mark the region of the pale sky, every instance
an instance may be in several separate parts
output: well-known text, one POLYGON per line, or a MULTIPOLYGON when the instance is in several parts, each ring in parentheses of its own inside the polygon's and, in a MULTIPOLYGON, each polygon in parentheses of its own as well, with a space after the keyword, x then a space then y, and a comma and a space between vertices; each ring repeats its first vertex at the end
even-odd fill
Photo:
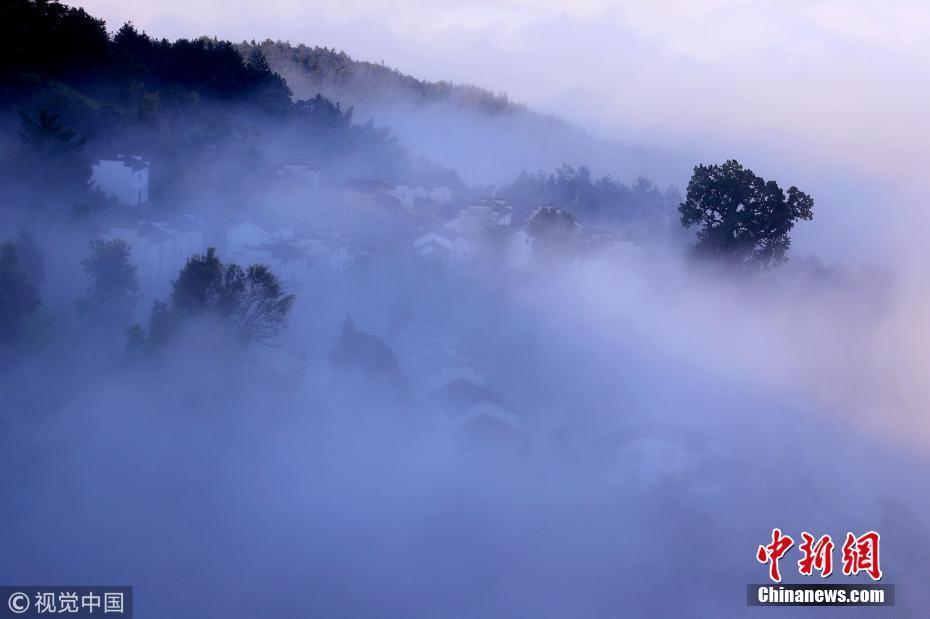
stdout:
POLYGON ((930 102, 930 3, 917 0, 686 0, 499 0, 492 2, 425 0, 267 0, 260 2, 237 0, 84 0, 83 7, 106 19, 111 30, 130 19, 149 34, 171 38, 209 34, 233 40, 273 38, 342 48, 356 58, 383 62, 418 77, 471 83, 507 94, 541 111, 554 112, 587 128, 638 142, 723 156, 748 149, 789 167, 825 166, 898 181, 921 182, 930 162, 928 109, 930 102))

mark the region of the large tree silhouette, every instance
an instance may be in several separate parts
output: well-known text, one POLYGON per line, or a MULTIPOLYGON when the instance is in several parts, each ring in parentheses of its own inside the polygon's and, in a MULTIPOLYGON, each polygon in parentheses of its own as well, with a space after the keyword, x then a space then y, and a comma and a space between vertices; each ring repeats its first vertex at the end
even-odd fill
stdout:
POLYGON ((209 248, 206 253, 192 256, 173 283, 173 290, 168 303, 155 303, 149 334, 149 343, 160 344, 172 337, 184 322, 193 319, 207 319, 229 328, 230 332, 241 342, 271 344, 282 334, 295 299, 293 295, 285 294, 280 281, 266 265, 257 264, 245 268, 235 264, 223 264, 216 255, 214 248, 209 248))
POLYGON ((97 239, 91 243, 89 255, 82 262, 82 267, 89 280, 89 287, 87 296, 78 301, 77 308, 79 314, 98 324, 120 329, 124 329, 132 319, 132 314, 140 296, 136 268, 132 261, 131 247, 122 239, 107 241, 97 239))
POLYGON ((723 258, 744 265, 765 268, 784 262, 791 240, 789 234, 797 220, 812 220, 813 199, 793 186, 785 192, 773 181, 766 181, 733 159, 721 165, 697 165, 688 186, 686 200, 679 207, 682 225, 686 227, 699 226, 695 251, 698 255, 723 258))
POLYGON ((0 244, 0 346, 13 345, 18 341, 27 317, 36 311, 40 305, 40 300, 35 288, 20 265, 15 245, 11 243, 0 244))

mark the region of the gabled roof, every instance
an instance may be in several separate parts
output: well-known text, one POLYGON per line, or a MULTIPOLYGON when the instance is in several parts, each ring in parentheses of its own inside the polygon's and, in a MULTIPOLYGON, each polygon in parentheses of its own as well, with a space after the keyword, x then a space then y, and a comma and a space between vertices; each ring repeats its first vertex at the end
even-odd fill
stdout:
POLYGON ((353 245, 351 241, 337 233, 324 230, 309 222, 300 220, 296 222, 293 228, 294 238, 298 240, 309 241, 315 241, 332 249, 346 247, 351 248, 353 245))
POLYGON ((436 228, 432 228, 421 233, 414 241, 414 246, 419 246, 430 241, 430 237, 438 237, 446 240, 453 244, 456 241, 462 241, 471 244, 465 237, 456 231, 447 227, 443 226, 436 228))
POLYGON ((317 171, 320 169, 320 165, 312 160, 293 160, 282 161, 277 168, 305 168, 309 170, 317 171))
POLYGON ((473 422, 484 417, 492 418, 512 427, 516 427, 520 425, 519 415, 508 406, 501 397, 486 388, 462 378, 457 378, 446 385, 424 396, 424 402, 446 416, 448 420, 459 426, 473 422))
POLYGON ((388 193, 374 192, 373 202, 377 205, 386 209, 399 209, 401 202, 398 198, 388 193))
POLYGON ((151 222, 143 222, 138 227, 138 232, 139 236, 147 239, 151 243, 157 243, 162 242, 171 238, 171 235, 163 228, 151 222))
POLYGON ((307 257, 305 253, 301 248, 295 246, 292 241, 283 239, 276 239, 260 245, 257 249, 269 252, 272 258, 288 262, 307 257))
POLYGON ((597 441, 602 448, 609 449, 619 448, 629 444, 645 439, 679 445, 682 448, 699 451, 709 448, 715 444, 712 437, 699 431, 666 423, 646 420, 632 423, 623 429, 611 432, 597 441))
POLYGON ((171 228, 178 231, 186 231, 199 230, 203 228, 202 223, 190 215, 178 215, 180 216, 175 216, 166 221, 166 225, 171 228))
POLYGON ((343 189, 361 193, 376 193, 388 190, 392 188, 393 184, 389 181, 381 179, 359 178, 350 178, 345 181, 343 185, 343 189))
POLYGON ((500 214, 507 214, 513 211, 513 206, 506 200, 491 198, 483 198, 477 203, 473 203, 466 206, 466 208, 477 207, 487 208, 493 212, 500 214))
POLYGON ((242 227, 249 228, 256 228, 264 232, 272 234, 278 234, 288 229, 289 223, 286 219, 272 215, 270 213, 258 211, 255 216, 247 218, 241 218, 233 220, 225 227, 227 231, 242 227))
POLYGON ((142 155, 124 155, 120 154, 112 159, 101 158, 96 161, 100 163, 107 161, 113 162, 114 161, 119 162, 135 171, 144 170, 150 168, 150 162, 143 160, 142 155))

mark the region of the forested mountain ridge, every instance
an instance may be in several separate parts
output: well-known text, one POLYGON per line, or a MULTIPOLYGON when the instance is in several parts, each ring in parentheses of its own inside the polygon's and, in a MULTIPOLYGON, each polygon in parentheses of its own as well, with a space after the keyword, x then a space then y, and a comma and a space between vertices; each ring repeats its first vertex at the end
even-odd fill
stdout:
MULTIPOLYGON (((283 113, 290 104, 291 93, 283 79, 272 72, 260 58, 243 59, 234 45, 228 42, 209 38, 169 40, 152 38, 126 23, 110 37, 103 21, 80 9, 45 0, 3 0, 0 5, 0 103, 5 107, 29 108, 44 104, 82 124, 91 122, 94 115, 109 116, 124 123, 150 120, 152 115, 182 106, 192 107, 204 102, 234 102, 256 107, 263 113, 283 113)), ((84 126, 90 132, 98 127, 84 126)))
POLYGON ((567 163, 630 182, 643 174, 668 183, 666 155, 647 149, 600 139, 563 120, 539 113, 478 87, 420 80, 380 64, 356 60, 332 49, 274 42, 236 44, 210 37, 172 41, 155 38, 127 23, 108 33, 107 24, 83 10, 47 0, 0 0, 0 168, 1 179, 14 191, 23 185, 75 188, 73 184, 44 182, 48 169, 68 169, 86 179, 91 158, 131 152, 161 162, 154 170, 152 193, 155 198, 247 202, 249 174, 267 174, 273 158, 311 159, 325 166, 336 161, 344 174, 388 176, 400 183, 411 178, 413 168, 442 166, 443 183, 456 185, 454 169, 470 184, 504 186, 524 171, 554 170, 567 163))
POLYGON ((408 157, 387 130, 353 121, 351 112, 322 97, 295 98, 285 81, 271 69, 259 51, 243 57, 235 44, 209 37, 171 41, 151 37, 128 23, 109 34, 105 23, 83 10, 48 0, 0 0, 0 179, 11 196, 44 196, 56 202, 64 194, 80 200, 93 159, 129 152, 157 161, 152 190, 155 198, 190 200, 205 199, 232 206, 248 202, 255 178, 264 176, 285 157, 337 164, 346 173, 404 175, 408 157), (65 170, 70 178, 56 178, 65 170))
POLYGON ((445 81, 432 82, 416 78, 382 64, 355 59, 345 52, 331 48, 269 40, 261 42, 243 42, 238 46, 245 58, 258 51, 265 57, 271 69, 285 78, 297 97, 304 98, 319 94, 349 106, 376 100, 428 104, 445 103, 490 115, 504 114, 526 111, 526 106, 511 101, 505 93, 496 94, 476 86, 445 81))
POLYGON ((389 127, 405 148, 457 170, 467 182, 501 186, 524 171, 554 170, 567 163, 573 166, 590 166, 597 174, 609 174, 631 183, 642 174, 664 184, 682 182, 691 167, 690 158, 648 147, 601 138, 556 115, 539 111, 478 86, 422 80, 383 64, 356 59, 347 53, 323 46, 267 40, 240 43, 238 47, 245 58, 259 52, 274 72, 283 77, 296 98, 307 98, 318 94, 347 108, 354 109, 356 118, 389 127))

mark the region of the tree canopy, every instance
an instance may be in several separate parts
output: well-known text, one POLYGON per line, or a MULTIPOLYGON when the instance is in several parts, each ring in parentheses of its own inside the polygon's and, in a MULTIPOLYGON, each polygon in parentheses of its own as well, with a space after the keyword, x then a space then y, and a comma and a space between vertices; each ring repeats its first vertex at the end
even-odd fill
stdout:
POLYGON ((577 222, 571 214, 555 207, 542 207, 537 210, 527 224, 527 230, 533 238, 533 247, 534 255, 543 258, 556 258, 572 252, 575 248, 577 229, 577 222))
POLYGON ((89 255, 82 261, 83 269, 89 280, 88 296, 78 301, 78 313, 85 317, 101 324, 122 329, 128 325, 139 297, 139 287, 135 266, 131 260, 131 248, 123 239, 107 241, 97 239, 91 242, 89 255))
POLYGON ((110 37, 103 22, 78 9, 47 0, 0 0, 0 124, 21 121, 20 143, 0 143, 0 183, 32 209, 38 196, 41 204, 80 206, 103 204, 102 198, 86 191, 92 160, 122 153, 139 154, 154 163, 150 178, 151 199, 168 203, 182 202, 204 190, 234 206, 253 200, 282 159, 308 159, 325 166, 335 162, 355 175, 390 174, 398 177, 410 164, 406 152, 388 132, 369 123, 354 123, 351 112, 320 96, 296 102, 285 80, 271 69, 261 49, 246 49, 216 38, 166 40, 154 38, 127 22, 110 37), (70 181, 48 178, 52 175, 67 175, 70 181), (275 149, 260 148, 273 142, 275 149))
POLYGON ((402 398, 406 392, 406 384, 395 354, 379 337, 359 330, 350 316, 347 316, 340 328, 340 332, 329 355, 330 362, 340 374, 341 378, 347 380, 350 384, 360 380, 366 388, 388 393, 402 398))
POLYGON ((241 43, 239 48, 247 54, 259 50, 272 67, 283 73, 290 70, 292 76, 296 66, 300 73, 299 87, 305 94, 322 93, 331 98, 350 102, 378 97, 394 101, 399 99, 411 103, 446 103, 492 116, 512 113, 525 109, 522 105, 510 101, 505 93, 497 94, 471 85, 455 84, 446 81, 430 82, 417 79, 381 64, 352 59, 348 54, 327 47, 294 46, 286 42, 267 40, 261 42, 241 43))
POLYGON ((86 139, 77 137, 74 130, 63 126, 58 119, 58 115, 42 110, 34 117, 20 111, 21 126, 18 135, 22 149, 21 154, 13 163, 14 173, 18 179, 30 181, 33 186, 41 188, 42 193, 79 195, 88 189, 88 183, 91 176, 91 163, 84 151, 86 139))
POLYGON ((37 310, 41 304, 34 285, 30 281, 20 264, 15 244, 9 242, 0 245, 0 345, 11 346, 17 342, 21 334, 26 318, 37 310))
POLYGON ((192 256, 173 283, 173 289, 168 303, 157 302, 153 310, 149 339, 152 344, 160 344, 170 339, 182 324, 192 319, 208 319, 226 328, 242 343, 254 343, 273 344, 286 328, 288 315, 294 304, 295 296, 284 293, 281 282, 266 265, 257 264, 244 268, 235 264, 222 264, 213 248, 209 248, 206 253, 192 256))
POLYGON ((608 225, 627 223, 638 220, 659 219, 672 210, 681 197, 673 186, 663 192, 645 177, 639 177, 631 187, 608 176, 595 178, 586 166, 575 168, 565 164, 553 173, 521 174, 509 185, 500 189, 497 195, 520 206, 555 205, 589 224, 608 225))
POLYGON ((42 287, 46 281, 46 274, 45 257, 39 247, 33 234, 28 229, 22 228, 15 244, 18 261, 21 267, 26 274, 30 281, 37 289, 42 287))
POLYGON ((399 371, 396 355, 380 338, 357 329, 351 317, 347 316, 340 327, 340 331, 330 355, 330 360, 335 368, 344 371, 358 371, 372 375, 399 371))
POLYGON ((813 198, 792 186, 785 192, 773 181, 766 181, 733 159, 721 165, 697 165, 688 186, 686 199, 679 207, 681 223, 684 227, 699 226, 695 250, 698 255, 723 258, 740 264, 766 268, 783 262, 791 243, 790 234, 796 221, 812 219, 813 198))

